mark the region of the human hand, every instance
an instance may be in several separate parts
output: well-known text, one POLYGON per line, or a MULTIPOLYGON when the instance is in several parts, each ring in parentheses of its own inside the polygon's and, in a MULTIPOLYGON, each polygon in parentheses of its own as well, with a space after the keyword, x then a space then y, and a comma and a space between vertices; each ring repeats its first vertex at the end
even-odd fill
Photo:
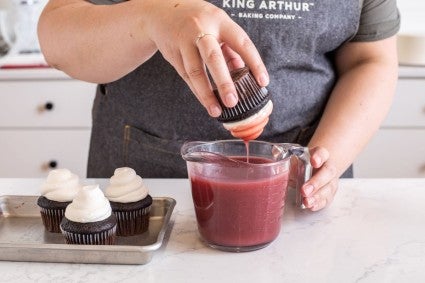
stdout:
POLYGON ((238 25, 221 9, 205 1, 195 0, 189 0, 181 1, 177 0, 165 1, 152 0, 146 13, 147 17, 143 20, 143 28, 166 60, 171 64, 185 81, 201 103, 212 117, 218 117, 221 112, 221 107, 213 93, 212 86, 207 73, 207 69, 217 88, 221 99, 226 107, 233 107, 237 102, 236 90, 230 75, 229 69, 242 67, 247 64, 260 86, 267 86, 269 79, 266 69, 255 46, 243 29, 238 25))
POLYGON ((333 200, 338 188, 339 177, 337 174, 337 170, 330 157, 329 151, 322 147, 315 147, 310 150, 311 159, 310 160, 311 164, 314 169, 314 172, 310 180, 305 183, 301 188, 301 192, 304 197, 304 206, 312 211, 320 210, 330 204, 333 200))

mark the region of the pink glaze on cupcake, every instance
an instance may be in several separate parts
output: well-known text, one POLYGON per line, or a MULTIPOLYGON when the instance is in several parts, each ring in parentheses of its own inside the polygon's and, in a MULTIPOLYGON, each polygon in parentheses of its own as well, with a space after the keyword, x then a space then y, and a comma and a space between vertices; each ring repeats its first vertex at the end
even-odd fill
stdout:
POLYGON ((273 104, 270 99, 265 106, 258 112, 251 116, 243 120, 234 122, 223 123, 224 128, 230 131, 230 132, 235 138, 239 138, 247 141, 256 139, 260 136, 269 120, 269 117, 272 112, 273 108, 273 104))

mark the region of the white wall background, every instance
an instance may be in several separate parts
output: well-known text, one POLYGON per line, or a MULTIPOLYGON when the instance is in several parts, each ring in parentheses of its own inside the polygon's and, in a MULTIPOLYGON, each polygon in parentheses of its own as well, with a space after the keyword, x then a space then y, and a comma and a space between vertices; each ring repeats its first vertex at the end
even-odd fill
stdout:
POLYGON ((425 0, 397 0, 397 4, 401 14, 401 25, 400 34, 425 34, 425 0))

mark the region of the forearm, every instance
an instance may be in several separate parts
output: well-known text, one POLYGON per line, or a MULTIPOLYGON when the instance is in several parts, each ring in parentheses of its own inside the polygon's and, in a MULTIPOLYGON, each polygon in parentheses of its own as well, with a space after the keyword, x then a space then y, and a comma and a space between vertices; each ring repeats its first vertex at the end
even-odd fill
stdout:
POLYGON ((38 30, 41 49, 48 63, 75 78, 92 82, 101 83, 113 81, 128 73, 151 57, 156 51, 156 47, 146 34, 144 30, 143 9, 143 1, 129 1, 114 5, 94 5, 85 1, 56 0, 58 1, 50 1, 40 18, 38 30))
MULTIPOLYGON (((385 58, 361 60, 347 71, 342 73, 333 91, 317 130, 314 135, 309 145, 310 147, 321 146, 329 150, 330 156, 337 169, 338 176, 342 174, 354 161, 356 157, 362 150, 377 130, 385 117, 391 105, 395 89, 397 78, 397 61, 394 54, 385 58)), ((396 51, 390 50, 393 54, 396 51)))

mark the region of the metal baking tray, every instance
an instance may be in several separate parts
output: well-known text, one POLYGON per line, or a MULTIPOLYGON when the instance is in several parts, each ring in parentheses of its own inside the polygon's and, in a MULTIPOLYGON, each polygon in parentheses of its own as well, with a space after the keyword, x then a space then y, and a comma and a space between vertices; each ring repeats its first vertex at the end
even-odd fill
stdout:
POLYGON ((37 201, 38 196, 0 196, 0 260, 17 261, 50 262, 83 263, 114 264, 146 264, 151 260, 154 254, 168 239, 172 224, 171 217, 176 201, 170 197, 153 198, 148 232, 139 235, 126 237, 117 237, 116 245, 66 245, 63 236, 59 233, 47 232, 43 226, 37 201))

